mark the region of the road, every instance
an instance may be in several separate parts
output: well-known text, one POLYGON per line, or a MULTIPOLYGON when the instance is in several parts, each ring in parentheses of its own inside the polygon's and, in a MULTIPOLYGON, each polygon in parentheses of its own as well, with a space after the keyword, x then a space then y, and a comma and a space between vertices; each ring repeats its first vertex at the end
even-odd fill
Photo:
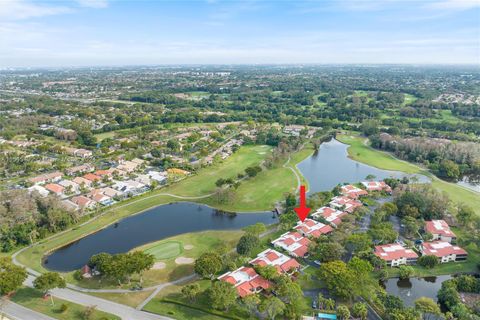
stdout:
MULTIPOLYGON (((63 289, 54 289, 50 291, 53 296, 68 301, 86 306, 96 306, 98 310, 99 310, 113 314, 125 320, 169 320, 170 318, 138 310, 134 308, 97 297, 82 293, 68 288, 63 289)), ((34 276, 29 275, 24 284, 29 287, 33 287, 34 276)), ((24 318, 21 320, 30 320, 31 318, 24 318)), ((33 318, 33 319, 37 320, 37 318, 33 318)))
MULTIPOLYGON (((14 320, 55 320, 55 319, 45 315, 29 309, 17 304, 10 301, 7 301, 5 305, 1 308, 4 315, 6 315, 9 319, 14 320)), ((0 317, 1 320, 1 314, 0 317)))

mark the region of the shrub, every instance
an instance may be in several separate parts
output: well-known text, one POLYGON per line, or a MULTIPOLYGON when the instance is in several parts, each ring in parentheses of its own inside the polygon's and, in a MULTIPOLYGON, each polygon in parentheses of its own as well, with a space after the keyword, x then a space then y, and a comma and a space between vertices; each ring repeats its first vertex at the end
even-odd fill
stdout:
POLYGON ((432 255, 423 255, 425 256, 421 256, 417 261, 417 264, 426 268, 431 268, 435 267, 438 263, 438 259, 436 256, 432 255))
POLYGON ((68 309, 68 305, 64 303, 62 304, 61 304, 59 308, 59 312, 62 313, 66 312, 68 309))

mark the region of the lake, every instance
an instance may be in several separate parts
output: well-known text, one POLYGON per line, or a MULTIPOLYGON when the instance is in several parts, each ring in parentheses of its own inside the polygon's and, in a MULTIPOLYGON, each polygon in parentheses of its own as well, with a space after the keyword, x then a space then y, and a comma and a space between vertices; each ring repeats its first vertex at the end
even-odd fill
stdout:
POLYGON ((55 251, 45 259, 44 266, 52 270, 66 272, 78 269, 87 263, 91 256, 101 252, 105 252, 113 254, 126 252, 141 245, 185 233, 209 230, 228 230, 239 229, 259 222, 267 224, 271 224, 278 221, 271 212, 226 214, 207 206, 188 202, 179 202, 171 204, 162 205, 138 214, 123 219, 99 231, 74 242, 55 251))
POLYGON ((402 172, 384 170, 369 166, 353 160, 349 158, 347 150, 349 146, 338 141, 333 139, 328 142, 321 144, 318 152, 298 164, 298 168, 309 182, 309 192, 331 191, 338 183, 354 183, 362 181, 369 175, 374 175, 378 181, 390 177, 401 178, 406 176, 409 177, 415 176, 421 182, 430 182, 428 177, 421 175, 409 175, 402 172))
POLYGON ((440 289, 443 282, 447 280, 452 279, 452 275, 442 275, 442 276, 418 278, 414 278, 401 280, 398 278, 392 278, 382 283, 388 293, 397 296, 402 299, 406 306, 414 306, 415 300, 421 297, 427 297, 437 301, 437 293, 440 289))

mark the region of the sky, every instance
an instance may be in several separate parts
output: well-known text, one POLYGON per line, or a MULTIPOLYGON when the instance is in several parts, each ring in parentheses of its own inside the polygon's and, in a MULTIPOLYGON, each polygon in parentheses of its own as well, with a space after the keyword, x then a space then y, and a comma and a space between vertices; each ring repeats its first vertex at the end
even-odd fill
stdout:
POLYGON ((184 64, 345 64, 480 64, 480 0, 380 0, 376 1, 356 0, 265 1, 201 0, 194 1, 140 0, 81 0, 59 1, 23 0, 0 0, 0 67, 39 67, 184 64))

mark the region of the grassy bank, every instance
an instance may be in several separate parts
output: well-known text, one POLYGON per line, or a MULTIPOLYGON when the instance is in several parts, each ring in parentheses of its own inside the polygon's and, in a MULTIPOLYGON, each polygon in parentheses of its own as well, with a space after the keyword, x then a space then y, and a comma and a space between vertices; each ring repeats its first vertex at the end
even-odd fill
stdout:
POLYGON ((418 166, 396 158, 387 153, 373 149, 366 144, 366 139, 358 136, 350 135, 338 135, 337 139, 342 142, 351 145, 348 149, 349 156, 353 159, 360 162, 376 167, 380 169, 400 171, 411 174, 420 173, 427 175, 432 179, 432 186, 437 189, 448 194, 449 198, 454 202, 469 205, 480 216, 480 194, 457 185, 439 179, 418 166))
POLYGON ((401 171, 410 174, 419 173, 423 170, 415 165, 398 159, 387 153, 376 150, 370 147, 366 143, 366 139, 358 136, 350 135, 337 135, 337 140, 350 146, 348 150, 349 157, 355 160, 375 167, 381 169, 388 170, 401 171))
MULTIPOLYGON (((83 314, 86 308, 87 307, 81 305, 57 298, 54 298, 55 305, 53 307, 49 298, 45 299, 44 298, 42 293, 32 288, 21 288, 14 295, 11 300, 16 303, 28 308, 56 319, 65 320, 81 320, 86 319, 83 314), (67 307, 65 311, 61 312, 60 308, 62 304, 66 305, 67 307)), ((116 316, 96 309, 88 319, 93 320, 116 320, 121 318, 116 316)))

